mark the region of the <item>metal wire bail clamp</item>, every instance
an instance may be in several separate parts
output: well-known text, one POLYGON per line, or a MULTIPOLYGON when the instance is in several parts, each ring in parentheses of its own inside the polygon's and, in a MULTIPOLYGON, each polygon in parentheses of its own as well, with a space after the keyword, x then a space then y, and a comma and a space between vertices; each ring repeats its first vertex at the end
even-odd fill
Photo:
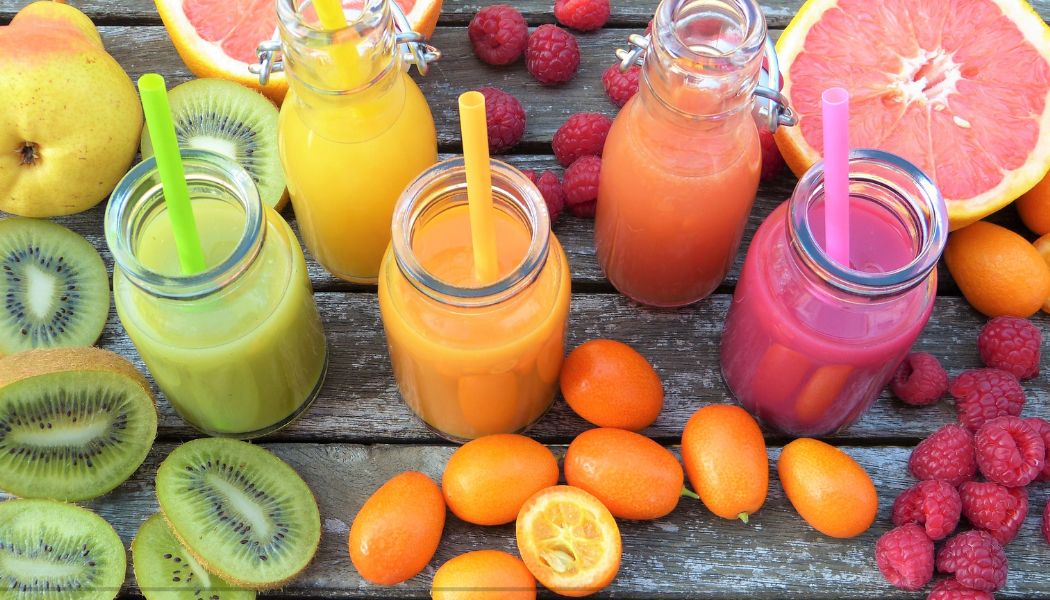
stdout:
MULTIPOLYGON (((767 36, 764 46, 766 65, 762 70, 759 83, 752 92, 756 96, 753 116, 759 126, 764 126, 772 133, 780 126, 795 126, 798 121, 797 114, 791 109, 788 99, 779 91, 781 79, 779 63, 773 42, 767 36)), ((628 50, 616 49, 616 55, 620 60, 619 70, 623 73, 633 66, 643 67, 645 54, 648 50, 651 39, 649 35, 633 34, 628 37, 628 50)))
MULTIPOLYGON (((401 7, 394 0, 388 0, 391 9, 397 32, 395 38, 403 61, 416 68, 420 75, 426 75, 429 70, 429 64, 440 59, 442 55, 440 50, 429 44, 421 33, 414 31, 401 7)), ((257 47, 258 63, 248 65, 249 72, 258 76, 260 85, 267 85, 272 73, 285 71, 283 61, 278 55, 281 51, 279 31, 275 31, 272 39, 261 42, 257 47)))

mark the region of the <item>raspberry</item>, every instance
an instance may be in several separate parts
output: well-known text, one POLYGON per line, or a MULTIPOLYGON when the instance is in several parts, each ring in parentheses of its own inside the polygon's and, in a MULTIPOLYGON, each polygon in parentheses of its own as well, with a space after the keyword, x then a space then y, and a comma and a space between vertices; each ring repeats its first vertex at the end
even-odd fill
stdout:
POLYGON ((763 127, 759 132, 759 138, 761 145, 761 171, 760 180, 765 181, 769 180, 777 176, 783 168, 785 163, 775 142, 773 134, 763 127))
POLYGON ((605 25, 609 18, 611 9, 609 0, 555 0, 554 9, 554 17, 563 25, 581 31, 591 31, 599 29, 605 25))
POLYGON ((585 156, 601 156, 607 136, 612 125, 612 121, 604 115, 597 113, 582 112, 574 114, 568 118, 565 122, 555 133, 552 140, 553 151, 557 159, 564 167, 568 167, 579 158, 585 156))
POLYGON ((1028 496, 1024 488, 1007 488, 991 482, 972 482, 964 482, 959 489, 963 513, 974 527, 986 531, 1004 546, 1013 540, 1027 515, 1028 509, 1028 496))
POLYGON ((1049 499, 1044 509, 1041 527, 1041 531, 1044 537, 1049 544, 1050 542, 1050 501, 1049 499))
POLYGON ((620 72, 620 63, 616 62, 605 71, 602 76, 603 86, 607 95, 614 104, 621 108, 638 90, 639 86, 640 70, 639 66, 632 66, 625 72, 620 72))
POLYGON ((506 151, 516 145, 523 137, 527 121, 526 114, 519 100, 512 95, 494 87, 483 87, 478 90, 484 95, 485 100, 489 150, 494 154, 506 151))
POLYGON ((994 596, 988 592, 970 589, 964 586, 953 578, 948 578, 937 581, 926 600, 994 600, 994 596))
POLYGON ((979 530, 972 530, 961 533, 950 539, 944 544, 937 555, 936 566, 939 571, 953 574, 960 584, 972 589, 989 592, 993 592, 1005 584, 1007 576, 1007 560, 1002 545, 989 534, 979 530))
POLYGON ((564 176, 563 185, 565 191, 567 208, 575 217, 591 218, 595 217, 601 165, 601 159, 596 156, 584 156, 573 162, 565 172, 564 176))
POLYGON ((473 18, 468 27, 468 35, 475 54, 485 63, 493 65, 506 65, 514 62, 523 54, 528 42, 528 26, 520 12, 507 4, 496 4, 481 9, 473 18))
POLYGON ((537 187, 543 197, 549 213, 550 222, 553 226, 565 205, 565 194, 562 185, 557 176, 554 172, 550 171, 544 172, 541 176, 536 176, 533 171, 523 171, 537 187))
POLYGON ((554 85, 564 83, 572 79, 579 66, 580 60, 580 51, 575 37, 570 33, 552 24, 540 25, 529 37, 526 52, 526 66, 529 73, 543 85, 554 85))
POLYGON ((1045 464, 1046 450, 1042 437, 1019 417, 1005 416, 988 421, 976 434, 974 440, 977 463, 981 473, 988 479, 1007 487, 1022 487, 1033 481, 1042 471, 1045 464))
POLYGON ((914 591, 923 587, 933 577, 934 557, 934 544, 921 527, 914 524, 907 524, 889 531, 879 538, 875 547, 875 554, 877 566, 887 581, 899 589, 914 591))
POLYGON ((986 368, 965 371, 952 381, 949 390, 954 399, 959 421, 971 431, 976 432, 986 421, 1002 416, 1016 416, 1020 414, 1025 401, 1025 394, 1018 381, 1013 375, 1003 370, 986 368))
POLYGON ((1000 316, 992 319, 983 327, 978 337, 977 345, 982 362, 989 367, 1005 370, 1021 380, 1033 378, 1039 374, 1040 362, 1041 332, 1030 320, 1009 316, 1000 316))
POLYGON ((927 536, 936 541, 944 538, 954 532, 958 524, 962 508, 962 502, 958 493, 954 486, 944 480, 927 480, 919 483, 901 493, 894 502, 892 509, 892 520, 895 525, 899 526, 909 523, 915 523, 924 526, 927 536))
POLYGON ((944 480, 954 485, 973 479, 977 469, 974 450, 973 435, 963 427, 949 423, 918 444, 911 454, 909 461, 909 469, 916 478, 922 480, 944 480))
POLYGON ((1047 455, 1044 458, 1044 467, 1041 473, 1036 477, 1036 481, 1046 481, 1050 480, 1050 422, 1040 418, 1028 418, 1023 420, 1027 424, 1042 437, 1047 455))
POLYGON ((894 394, 907 404, 915 406, 923 406, 935 404, 948 390, 948 374, 933 355, 923 352, 913 352, 908 355, 899 367, 891 383, 891 388, 894 394))

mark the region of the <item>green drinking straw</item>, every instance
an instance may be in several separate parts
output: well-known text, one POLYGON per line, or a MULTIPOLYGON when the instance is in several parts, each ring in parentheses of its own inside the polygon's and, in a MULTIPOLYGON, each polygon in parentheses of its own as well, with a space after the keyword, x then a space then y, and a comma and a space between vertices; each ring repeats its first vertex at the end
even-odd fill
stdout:
POLYGON ((183 275, 191 275, 204 271, 207 267, 189 197, 189 192, 163 77, 155 72, 141 75, 138 81, 138 87, 158 171, 162 185, 165 203, 174 232, 174 238, 183 275))

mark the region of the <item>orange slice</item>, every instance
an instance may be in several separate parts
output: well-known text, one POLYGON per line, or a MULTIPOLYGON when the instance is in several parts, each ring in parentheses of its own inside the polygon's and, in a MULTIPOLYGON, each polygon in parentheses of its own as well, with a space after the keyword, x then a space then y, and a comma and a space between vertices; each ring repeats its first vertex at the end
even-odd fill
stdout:
POLYGON ((789 167, 799 176, 822 156, 821 91, 839 85, 850 91, 850 146, 876 148, 898 154, 920 168, 938 184, 945 198, 953 231, 1009 204, 1040 181, 1050 165, 1050 29, 1025 0, 807 0, 776 44, 784 76, 784 91, 800 116, 799 126, 779 128, 775 139, 789 167))
POLYGON ((537 492, 522 507, 515 522, 518 550, 529 571, 545 586, 557 594, 573 597, 585 596, 603 589, 613 581, 619 569, 622 551, 619 529, 610 511, 596 497, 581 489, 569 486, 552 486, 537 492))
MULTIPOLYGON (((160 15, 179 54, 189 69, 199 77, 212 77, 228 79, 257 89, 279 104, 288 90, 284 73, 274 73, 266 86, 260 86, 257 77, 248 71, 248 66, 257 62, 256 48, 261 42, 275 37, 277 25, 276 0, 155 0, 160 15)), ((435 29, 443 0, 397 0, 415 29, 429 38, 435 29)), ((364 0, 345 0, 343 4, 346 9, 360 9, 364 0)))

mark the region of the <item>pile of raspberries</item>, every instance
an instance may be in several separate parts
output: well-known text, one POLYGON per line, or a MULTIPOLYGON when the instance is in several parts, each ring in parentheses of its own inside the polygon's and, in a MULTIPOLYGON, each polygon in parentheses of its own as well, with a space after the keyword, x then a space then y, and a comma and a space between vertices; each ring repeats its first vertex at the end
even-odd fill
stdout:
MULTIPOLYGON (((901 589, 915 591, 927 586, 936 570, 949 576, 934 583, 929 600, 960 599, 991 600, 994 592, 1007 582, 1007 561, 1004 549, 1016 536, 1028 513, 1028 483, 1050 480, 1050 424, 1045 419, 1020 417, 1026 398, 1020 382, 1039 375, 1041 331, 1028 320, 1012 317, 995 317, 984 326, 978 338, 978 351, 986 368, 965 371, 951 381, 935 357, 925 353, 912 353, 906 358, 891 383, 891 389, 903 402, 918 406, 935 404, 947 392, 954 398, 959 423, 947 424, 920 443, 912 452, 908 464, 910 472, 920 482, 900 494, 892 506, 892 521, 896 527, 882 536, 875 545, 876 564, 888 582, 901 589), (972 528, 953 535, 963 516, 972 528), (935 552, 935 542, 945 540, 935 552)), ((1050 501, 1042 517, 1042 533, 1050 544, 1050 501)))

